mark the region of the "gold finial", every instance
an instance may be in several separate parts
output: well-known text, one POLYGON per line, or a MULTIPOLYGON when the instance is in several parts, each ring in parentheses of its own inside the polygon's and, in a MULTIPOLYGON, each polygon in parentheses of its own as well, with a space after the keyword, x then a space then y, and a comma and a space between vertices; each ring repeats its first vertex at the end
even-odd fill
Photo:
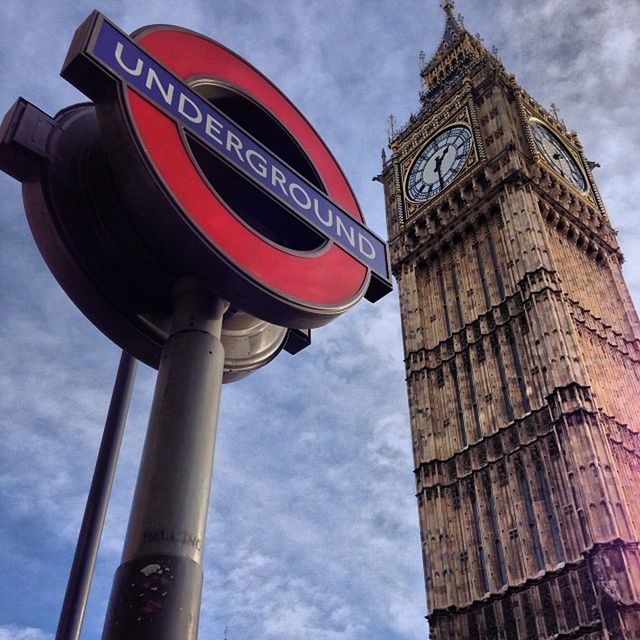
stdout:
POLYGON ((448 14, 452 14, 455 8, 455 2, 452 0, 444 0, 441 4, 442 9, 448 14))

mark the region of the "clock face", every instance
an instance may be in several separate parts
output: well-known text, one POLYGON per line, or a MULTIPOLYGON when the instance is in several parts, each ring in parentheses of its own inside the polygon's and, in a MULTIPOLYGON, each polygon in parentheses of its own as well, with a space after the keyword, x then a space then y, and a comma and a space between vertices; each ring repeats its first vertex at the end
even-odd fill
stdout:
POLYGON ((430 200, 444 190, 463 169, 471 150, 472 144, 472 133, 466 126, 455 125, 440 132, 426 144, 411 167, 406 185, 406 191, 408 198, 415 202, 424 202, 430 200))
POLYGON ((574 158, 568 150, 553 132, 537 121, 533 120, 529 122, 536 146, 548 164, 567 181, 576 188, 583 192, 587 190, 586 182, 583 174, 574 158))

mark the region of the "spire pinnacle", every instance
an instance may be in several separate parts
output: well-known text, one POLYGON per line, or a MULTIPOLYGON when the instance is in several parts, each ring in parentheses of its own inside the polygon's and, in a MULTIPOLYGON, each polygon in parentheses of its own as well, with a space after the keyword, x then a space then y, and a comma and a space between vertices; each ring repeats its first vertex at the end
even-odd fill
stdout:
POLYGON ((449 15, 453 15, 453 12, 455 8, 455 4, 453 0, 443 0, 441 3, 441 8, 449 15))
POLYGON ((420 57, 422 86, 421 98, 424 103, 434 99, 463 74, 482 60, 488 63, 503 68, 495 51, 492 56, 484 46, 482 39, 479 35, 473 36, 466 29, 462 15, 456 12, 455 0, 440 0, 440 6, 445 14, 444 28, 442 38, 438 47, 434 54, 428 62, 420 57))
POLYGON ((465 32, 465 28, 462 21, 462 16, 458 14, 457 16, 454 14, 455 6, 454 0, 443 0, 440 5, 446 15, 445 26, 442 40, 439 51, 443 46, 447 46, 451 44, 455 38, 465 32))

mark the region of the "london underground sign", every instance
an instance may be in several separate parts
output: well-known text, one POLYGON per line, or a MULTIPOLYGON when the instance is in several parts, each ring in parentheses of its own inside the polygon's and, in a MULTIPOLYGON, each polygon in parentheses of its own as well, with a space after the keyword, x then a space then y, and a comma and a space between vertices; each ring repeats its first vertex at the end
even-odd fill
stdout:
POLYGON ((331 153, 305 118, 267 78, 236 54, 202 35, 172 26, 151 26, 127 35, 96 11, 77 29, 61 74, 94 101, 65 108, 53 118, 21 98, 6 116, 0 130, 0 167, 22 181, 26 212, 35 240, 52 272, 75 303, 109 338, 147 364, 157 367, 169 327, 176 279, 188 274, 210 284, 231 306, 222 330, 227 354, 235 354, 228 370, 245 371, 243 352, 253 354, 246 367, 255 368, 255 353, 263 364, 282 346, 293 353, 307 342, 303 332, 325 324, 356 304, 363 296, 373 302, 391 289, 387 246, 367 228, 353 192, 331 153))
POLYGON ((365 226, 359 207, 338 165, 310 125, 285 97, 253 67, 222 46, 198 34, 173 27, 149 27, 129 37, 96 12, 79 28, 61 74, 96 101, 101 129, 118 132, 105 138, 119 141, 109 149, 110 157, 126 161, 131 171, 122 190, 132 194, 135 223, 164 247, 167 239, 158 237, 169 227, 185 251, 172 246, 167 253, 189 259, 198 252, 203 257, 197 267, 203 276, 214 277, 222 295, 258 316, 285 326, 314 327, 325 323, 354 304, 363 295, 374 301, 391 289, 387 245, 365 226), (202 147, 244 178, 243 189, 254 188, 270 201, 266 208, 275 211, 272 221, 254 212, 239 214, 234 200, 238 194, 224 195, 219 174, 227 175, 219 165, 212 171, 203 170, 202 147), (280 240, 281 228, 290 226, 294 217, 317 239, 302 246, 280 240), (136 190, 130 185, 148 180, 152 173, 162 192, 149 208, 148 193, 143 201, 135 201, 136 190), (226 113, 215 104, 218 95, 251 105, 251 112, 240 125, 233 109, 226 113), (278 139, 273 130, 289 140, 285 146, 286 161, 258 138, 278 139), (264 121, 255 133, 246 130, 254 124, 254 112, 264 121), (128 139, 136 149, 129 150, 122 140, 128 139), (142 167, 137 159, 142 155, 146 161, 142 167), (203 240, 211 254, 202 251, 203 240))
POLYGON ((241 172, 306 222, 335 242, 380 278, 389 279, 385 243, 350 214, 342 210, 317 188, 275 156, 259 142, 199 95, 126 36, 104 19, 97 22, 84 53, 113 73, 122 81, 193 134, 237 170, 241 172))

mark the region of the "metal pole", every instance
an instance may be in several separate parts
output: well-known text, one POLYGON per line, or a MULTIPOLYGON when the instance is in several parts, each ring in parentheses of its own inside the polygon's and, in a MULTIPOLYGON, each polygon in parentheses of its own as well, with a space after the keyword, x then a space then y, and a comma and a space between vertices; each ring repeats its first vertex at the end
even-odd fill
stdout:
POLYGON ((163 349, 144 449, 123 552, 122 563, 116 572, 102 640, 196 640, 199 619, 202 579, 202 559, 224 359, 224 350, 220 340, 222 317, 228 305, 204 285, 192 279, 184 279, 178 286, 170 336, 163 349))
POLYGON ((55 640, 79 640, 101 537, 127 415, 138 362, 129 353, 122 351, 95 468, 88 496, 64 599, 55 640))

